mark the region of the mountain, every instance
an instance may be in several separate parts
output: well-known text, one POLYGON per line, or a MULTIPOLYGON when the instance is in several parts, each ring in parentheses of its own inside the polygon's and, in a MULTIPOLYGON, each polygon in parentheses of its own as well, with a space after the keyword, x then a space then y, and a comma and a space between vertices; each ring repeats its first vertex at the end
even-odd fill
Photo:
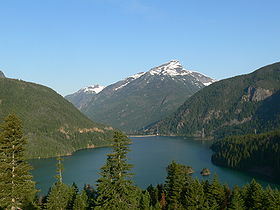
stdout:
POLYGON ((280 99, 279 95, 280 85, 280 63, 275 63, 259 69, 250 74, 238 76, 231 78, 219 81, 199 91, 190 98, 171 116, 153 125, 146 130, 147 133, 156 133, 158 130, 160 134, 175 135, 205 136, 212 137, 222 137, 230 135, 235 135, 251 133, 260 133, 276 129, 280 127, 280 99))
POLYGON ((0 72, 0 78, 5 78, 5 76, 3 72, 1 70, 0 72))
POLYGON ((28 140, 28 158, 42 158, 60 155, 65 155, 70 154, 76 150, 91 147, 109 145, 113 132, 113 128, 93 122, 85 116, 68 101, 51 89, 44 86, 19 80, 3 78, 0 78, 0 122, 10 113, 15 113, 23 122, 24 130, 28 140))
POLYGON ((86 105, 91 101, 92 97, 102 91, 105 87, 106 86, 101 86, 97 84, 98 85, 94 85, 83 88, 76 92, 72 94, 65 96, 65 100, 66 99, 76 106, 79 109, 83 108, 86 105))
POLYGON ((134 133, 151 123, 158 120, 162 119, 170 114, 175 110, 189 97, 202 88, 214 82, 214 80, 197 72, 190 71, 183 68, 179 61, 174 60, 152 69, 146 72, 141 72, 106 87, 99 93, 93 96, 91 102, 81 107, 81 111, 90 118, 102 123, 109 124, 128 133, 134 133))

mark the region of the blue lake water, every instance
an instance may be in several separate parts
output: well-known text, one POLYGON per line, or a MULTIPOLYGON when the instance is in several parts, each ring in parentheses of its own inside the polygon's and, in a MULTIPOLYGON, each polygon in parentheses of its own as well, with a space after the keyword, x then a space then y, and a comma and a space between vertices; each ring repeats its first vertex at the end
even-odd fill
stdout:
MULTIPOLYGON (((254 178, 264 186, 268 185, 279 188, 279 186, 264 180, 260 177, 255 177, 249 174, 231 169, 215 166, 211 161, 212 152, 210 149, 211 141, 205 141, 195 140, 191 138, 183 137, 162 137, 156 136, 152 137, 132 137, 133 142, 130 146, 129 158, 129 162, 134 165, 133 171, 134 175, 134 181, 138 187, 145 188, 151 184, 155 185, 157 184, 164 183, 166 175, 166 166, 173 160, 186 165, 192 166, 195 172, 192 176, 201 179, 211 179, 215 172, 219 177, 220 181, 232 187, 236 184, 240 186, 250 182, 254 178), (212 174, 208 177, 203 177, 199 174, 202 168, 209 168, 212 174)), ((82 150, 75 153, 71 156, 65 157, 63 162, 64 166, 63 181, 68 184, 75 182, 80 189, 86 184, 90 184, 94 186, 99 176, 98 174, 99 170, 104 164, 106 160, 106 154, 110 152, 112 148, 107 147, 103 148, 99 148, 82 150)), ((41 190, 41 194, 46 194, 50 186, 55 182, 56 166, 56 158, 48 158, 50 159, 31 160, 30 162, 34 169, 32 173, 37 184, 37 188, 41 190)))

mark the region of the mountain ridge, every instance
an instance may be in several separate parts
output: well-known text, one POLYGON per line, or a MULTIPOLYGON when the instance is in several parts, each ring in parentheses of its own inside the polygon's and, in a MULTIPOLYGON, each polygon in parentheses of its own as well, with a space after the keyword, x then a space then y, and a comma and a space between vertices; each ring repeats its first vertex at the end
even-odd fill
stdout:
MULTIPOLYGON (((177 110, 173 115, 148 127, 146 133, 156 133, 159 128, 160 134, 171 135, 181 135, 217 137, 222 137, 228 135, 235 135, 258 132, 259 133, 275 129, 272 125, 261 123, 262 114, 257 115, 257 109, 260 114, 260 110, 261 105, 271 99, 280 89, 280 63, 278 62, 261 68, 251 73, 234 77, 219 81, 197 92, 181 106, 177 110)), ((279 117, 280 112, 274 113, 276 119, 274 122, 278 127, 280 123, 279 117)), ((279 99, 276 98, 273 103, 279 106, 279 99)))
POLYGON ((107 124, 111 124, 112 126, 120 129, 128 133, 133 133, 154 121, 161 119, 171 113, 184 102, 186 98, 190 97, 194 93, 205 86, 204 83, 211 83, 216 81, 202 74, 184 69, 178 60, 173 60, 162 65, 153 68, 146 72, 140 72, 117 82, 107 86, 102 91, 97 94, 93 95, 91 101, 87 104, 82 106, 76 105, 86 115, 91 119, 107 124), (199 81, 201 77, 204 81, 199 81))
POLYGON ((81 113, 69 102, 53 90, 45 86, 16 79, 0 78, 0 118, 1 122, 9 113, 15 113, 23 121, 24 131, 28 141, 27 154, 28 158, 43 158, 64 155, 68 155, 77 150, 92 147, 110 145, 114 129, 112 127, 93 122, 81 113))

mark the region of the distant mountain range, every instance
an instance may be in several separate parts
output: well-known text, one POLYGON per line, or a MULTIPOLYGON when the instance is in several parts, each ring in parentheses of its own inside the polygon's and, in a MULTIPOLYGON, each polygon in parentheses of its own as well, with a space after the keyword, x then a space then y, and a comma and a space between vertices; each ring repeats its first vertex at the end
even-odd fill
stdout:
POLYGON ((216 82, 198 92, 188 99, 185 102, 176 112, 169 117, 150 126, 144 131, 147 133, 157 133, 169 135, 184 135, 204 137, 222 137, 232 135, 255 133, 260 133, 280 128, 280 63, 275 63, 259 69, 250 74, 238 76, 216 82))
POLYGON ((15 113, 23 122, 24 132, 28 139, 27 157, 32 158, 42 157, 40 158, 51 157, 61 155, 68 155, 79 149, 90 148, 98 146, 110 145, 114 128, 96 123, 86 117, 70 103, 61 96, 51 89, 44 86, 19 80, 5 78, 1 77, 0 80, 0 122, 10 113, 15 113))
POLYGON ((162 119, 169 115, 179 107, 185 100, 204 87, 213 83, 215 80, 200 73, 184 69, 178 60, 172 60, 172 61, 152 69, 146 72, 141 72, 122 80, 108 86, 98 93, 94 92, 88 94, 87 88, 82 89, 75 93, 65 97, 91 119, 93 119, 98 122, 109 124, 128 133, 134 133, 146 126, 154 122, 162 119))

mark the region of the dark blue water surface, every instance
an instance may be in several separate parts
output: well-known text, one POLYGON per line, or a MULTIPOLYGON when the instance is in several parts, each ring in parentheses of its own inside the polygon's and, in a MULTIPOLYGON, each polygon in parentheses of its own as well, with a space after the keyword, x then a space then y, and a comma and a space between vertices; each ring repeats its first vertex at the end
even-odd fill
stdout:
MULTIPOLYGON (((211 161, 212 152, 209 148, 213 141, 202 141, 184 137, 164 137, 155 136, 151 137, 132 137, 133 142, 130 146, 131 150, 128 155, 130 159, 129 162, 133 164, 134 181, 140 188, 145 188, 151 184, 156 185, 164 182, 166 175, 166 166, 173 160, 186 165, 192 166, 195 172, 192 176, 201 179, 211 179, 215 172, 219 177, 220 181, 232 187, 235 185, 241 186, 249 182, 254 178, 264 186, 270 185, 279 188, 279 186, 265 181, 260 177, 255 177, 249 174, 242 172, 213 165, 211 161), (202 168, 209 168, 212 173, 210 177, 203 177, 199 174, 202 168)), ((111 148, 105 147, 78 151, 71 156, 65 157, 63 162, 65 170, 63 176, 63 181, 68 184, 75 182, 80 189, 86 184, 90 184, 94 186, 99 176, 98 174, 99 170, 106 160, 106 154, 110 152, 111 148)), ((41 190, 41 194, 46 194, 50 186, 55 182, 56 158, 48 158, 50 159, 31 160, 30 162, 34 169, 32 173, 37 184, 37 188, 41 190)))

